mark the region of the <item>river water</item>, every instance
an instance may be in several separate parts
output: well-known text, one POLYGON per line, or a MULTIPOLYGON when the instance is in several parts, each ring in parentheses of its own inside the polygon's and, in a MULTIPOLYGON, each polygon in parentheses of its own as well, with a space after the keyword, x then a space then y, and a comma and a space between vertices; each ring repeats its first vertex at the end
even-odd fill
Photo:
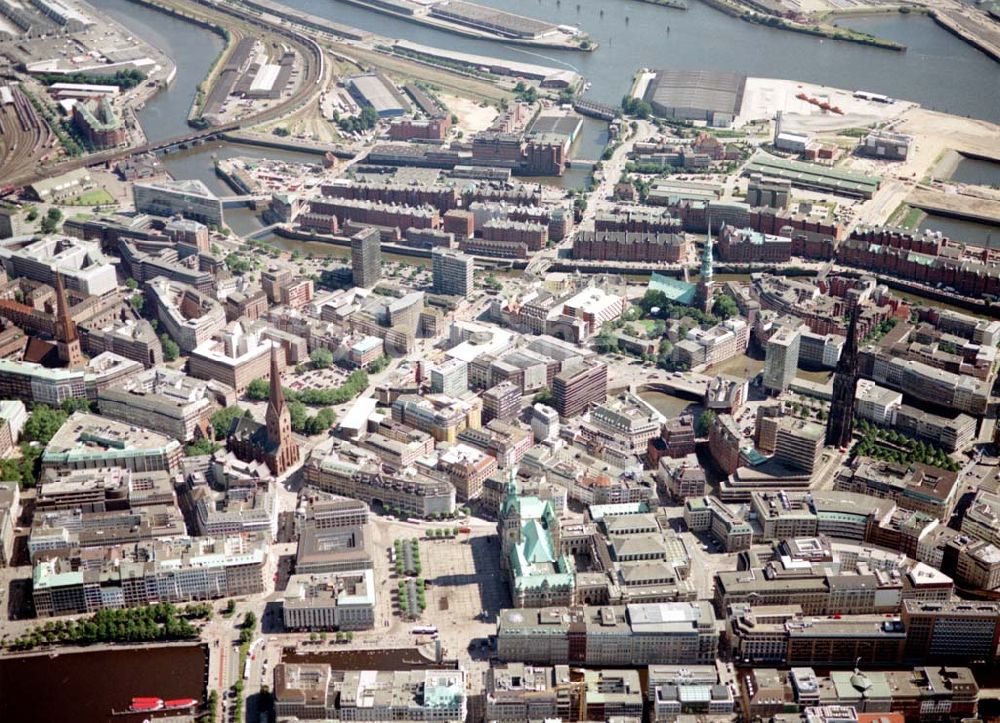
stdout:
MULTIPOLYGON (((593 84, 589 96, 615 105, 628 88, 634 72, 642 67, 712 68, 762 76, 780 77, 884 93, 956 114, 1000 121, 1000 72, 994 61, 920 15, 896 15, 853 18, 844 24, 908 44, 908 52, 900 53, 816 38, 744 23, 692 0, 688 11, 673 10, 632 0, 565 0, 503 0, 504 9, 584 28, 602 45, 593 53, 529 49, 454 35, 332 0, 287 0, 286 5, 386 36, 527 62, 560 65, 578 70, 593 84)), ((186 117, 197 88, 223 46, 220 38, 211 32, 125 0, 92 0, 95 6, 166 51, 177 62, 177 76, 171 88, 150 101, 138 115, 151 141, 161 140, 186 131, 186 117)), ((584 158, 592 149, 579 149, 584 158)))
POLYGON ((601 44, 594 53, 525 48, 458 36, 332 0, 285 0, 292 7, 393 38, 403 38, 430 45, 536 63, 561 65, 578 70, 593 84, 588 96, 616 105, 627 90, 634 72, 642 67, 662 67, 729 70, 755 76, 786 78, 883 93, 956 114, 1000 121, 1000 70, 990 58, 919 15, 893 15, 846 19, 842 24, 907 44, 908 52, 900 53, 792 33, 754 25, 723 14, 695 0, 690 0, 687 12, 630 0, 482 0, 510 11, 582 28, 601 44))
POLYGON ((51 658, 45 654, 22 657, 0 657, 0 721, 15 723, 139 723, 146 717, 141 714, 115 716, 111 712, 126 710, 133 696, 150 696, 168 699, 189 697, 204 701, 205 687, 206 649, 198 644, 147 648, 120 648, 91 652, 63 653, 51 658))
POLYGON ((176 65, 176 75, 170 87, 154 96, 137 115, 148 139, 154 142, 178 136, 188 132, 187 117, 198 88, 224 46, 223 40, 211 31, 127 0, 87 0, 94 6, 142 38, 166 52, 176 65))

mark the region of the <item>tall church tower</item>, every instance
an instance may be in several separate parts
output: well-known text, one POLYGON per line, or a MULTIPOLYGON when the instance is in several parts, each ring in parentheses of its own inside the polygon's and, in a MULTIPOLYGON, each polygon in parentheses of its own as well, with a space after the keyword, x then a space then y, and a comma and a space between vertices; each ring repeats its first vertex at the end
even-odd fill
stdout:
POLYGON ((847 337, 835 372, 829 418, 826 433, 826 444, 837 447, 847 447, 852 440, 855 400, 858 378, 858 370, 857 355, 858 351, 857 324, 860 311, 860 304, 856 304, 853 309, 847 333, 847 337))
POLYGON ((55 335, 57 343, 57 351, 59 359, 66 367, 71 368, 83 366, 86 362, 82 350, 75 323, 70 315, 64 287, 60 272, 54 271, 56 303, 55 335))
POLYGON ((267 445, 268 453, 274 456, 274 466, 270 465, 274 474, 279 475, 298 460, 299 449, 293 440, 290 419, 290 413, 285 403, 281 383, 281 378, 278 366, 276 344, 272 342, 270 362, 270 396, 265 416, 267 445))
POLYGON ((711 312, 713 289, 713 244, 711 218, 709 218, 704 251, 700 271, 700 277, 697 286, 695 298, 695 305, 704 312, 711 312))

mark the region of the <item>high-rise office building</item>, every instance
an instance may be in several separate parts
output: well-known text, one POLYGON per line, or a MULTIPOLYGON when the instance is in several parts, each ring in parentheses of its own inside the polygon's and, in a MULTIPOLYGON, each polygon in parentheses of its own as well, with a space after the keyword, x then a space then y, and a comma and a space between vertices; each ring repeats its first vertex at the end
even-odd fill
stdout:
POLYGON ((778 422, 775 439, 774 457, 788 466, 812 474, 823 450, 824 431, 821 425, 803 420, 784 417, 778 422))
POLYGON ((430 368, 431 393, 442 393, 454 397, 468 391, 468 365, 464 360, 452 358, 430 368))
POLYGON ((826 444, 838 447, 845 447, 851 442, 853 429, 853 420, 858 380, 858 367, 857 354, 858 350, 857 329, 857 322, 860 306, 856 305, 853 310, 845 344, 835 372, 829 418, 826 433, 826 444))
POLYGON ((517 385, 508 380, 499 383, 484 392, 482 397, 483 403, 482 422, 486 423, 494 419, 509 421, 515 418, 520 410, 521 390, 517 385))
POLYGON ((607 398, 608 380, 608 370, 605 364, 598 362, 585 362, 576 366, 564 369, 554 377, 552 389, 553 397, 553 406, 562 418, 574 416, 587 410, 591 404, 601 403, 607 398))
POLYGON ((351 237, 351 254, 353 282, 356 287, 371 288, 379 281, 381 273, 381 261, 380 234, 377 228, 368 227, 351 237))
POLYGON ((795 377, 800 350, 801 331, 799 326, 785 325, 776 330, 767 341, 765 349, 765 360, 763 384, 767 391, 779 393, 786 390, 795 377))
POLYGON ((449 249, 435 248, 432 252, 433 292, 440 294, 468 297, 473 288, 473 276, 474 262, 472 257, 466 254, 449 249))

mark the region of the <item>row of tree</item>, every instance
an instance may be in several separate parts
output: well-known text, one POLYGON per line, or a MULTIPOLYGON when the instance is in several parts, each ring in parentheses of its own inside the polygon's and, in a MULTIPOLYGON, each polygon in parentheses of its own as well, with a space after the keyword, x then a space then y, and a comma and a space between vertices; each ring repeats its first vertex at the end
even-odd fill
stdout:
POLYGON ((855 433, 860 437, 859 442, 851 449, 852 456, 864 456, 904 465, 918 463, 956 472, 961 469, 961 464, 950 456, 944 449, 924 441, 913 438, 893 429, 884 429, 865 420, 859 420, 855 426, 855 433))
POLYGON ((29 629, 11 643, 10 648, 17 650, 27 650, 39 645, 61 643, 81 645, 114 642, 144 642, 189 639, 197 636, 197 629, 189 622, 188 617, 204 617, 204 611, 199 605, 190 613, 185 609, 180 610, 170 603, 160 603, 152 605, 120 609, 106 609, 98 611, 88 618, 65 621, 61 620, 53 621, 29 629))
MULTIPOLYGON (((346 403, 355 397, 367 388, 369 382, 368 375, 364 370, 359 369, 352 372, 340 386, 334 388, 295 390, 287 388, 283 389, 284 397, 291 402, 297 401, 310 406, 326 406, 346 403)), ((269 399, 270 393, 269 381, 262 378, 251 381, 247 388, 246 394, 249 399, 256 401, 265 401, 269 399)))

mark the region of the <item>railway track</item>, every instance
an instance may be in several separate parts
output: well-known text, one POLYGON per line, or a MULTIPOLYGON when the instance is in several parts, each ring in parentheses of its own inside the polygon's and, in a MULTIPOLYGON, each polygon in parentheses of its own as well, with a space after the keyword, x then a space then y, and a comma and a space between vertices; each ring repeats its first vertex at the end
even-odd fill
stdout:
POLYGON ((35 171, 42 158, 52 145, 53 134, 47 125, 21 90, 15 86, 11 87, 13 102, 0 109, 0 134, 5 140, 3 155, 0 159, 0 179, 10 179, 14 181, 22 174, 35 171))

